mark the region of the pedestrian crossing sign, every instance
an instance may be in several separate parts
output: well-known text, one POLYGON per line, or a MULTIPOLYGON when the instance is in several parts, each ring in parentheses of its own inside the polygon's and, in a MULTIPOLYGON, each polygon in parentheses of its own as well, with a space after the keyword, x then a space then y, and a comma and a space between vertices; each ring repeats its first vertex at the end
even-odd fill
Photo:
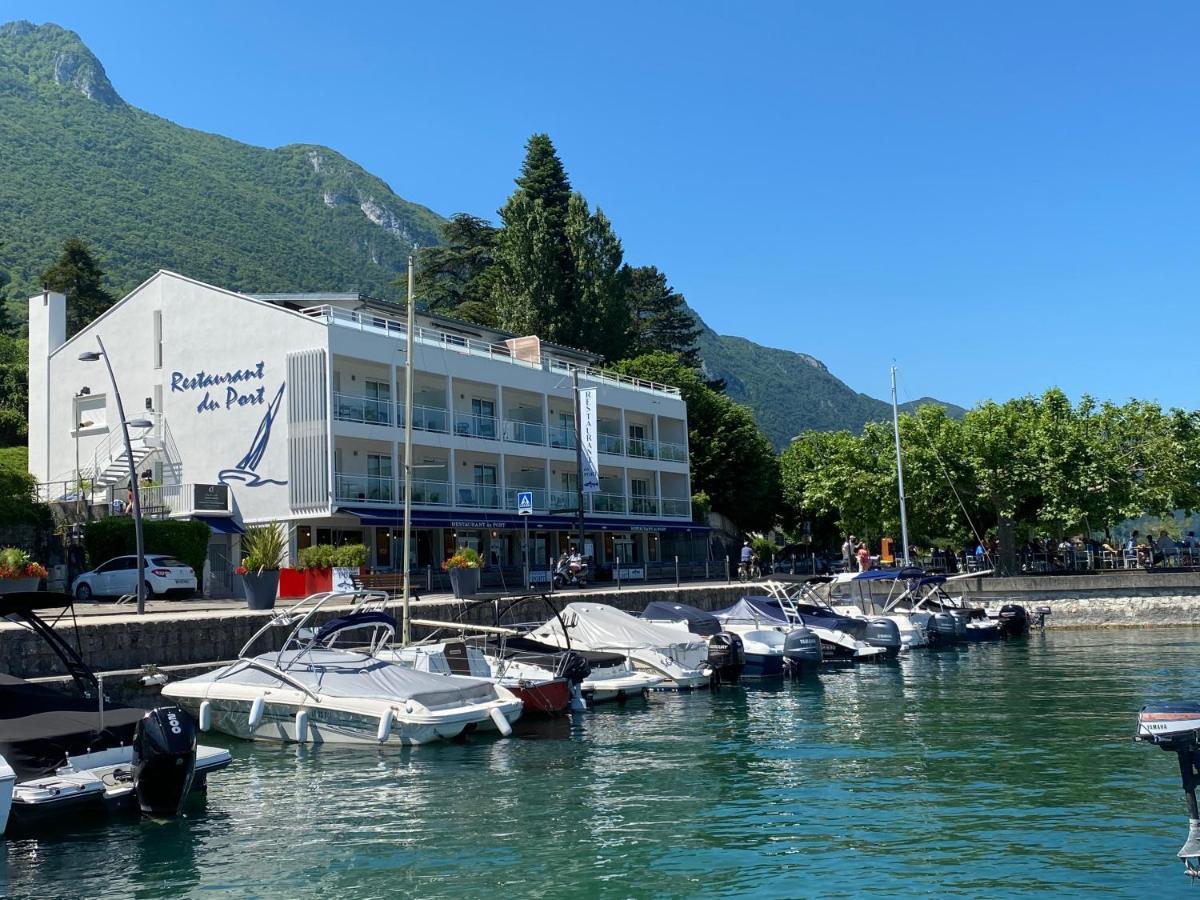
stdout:
POLYGON ((517 506, 519 515, 531 515, 533 511, 533 491, 522 491, 517 493, 517 506))

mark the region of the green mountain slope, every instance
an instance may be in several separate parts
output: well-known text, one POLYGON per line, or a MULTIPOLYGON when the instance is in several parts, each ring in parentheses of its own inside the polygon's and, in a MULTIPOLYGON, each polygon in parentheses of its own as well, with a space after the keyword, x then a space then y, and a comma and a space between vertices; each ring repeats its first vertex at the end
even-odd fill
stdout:
POLYGON ((74 33, 56 26, 13 22, 0 28, 0 268, 9 270, 15 297, 38 288, 37 274, 56 257, 65 236, 77 233, 98 252, 119 296, 161 267, 219 284, 250 290, 360 289, 381 296, 395 296, 389 284, 403 267, 412 244, 436 243, 440 216, 398 197, 385 183, 328 148, 305 144, 266 150, 179 126, 125 104, 108 80, 103 67, 74 33))
MULTIPOLYGON (((0 27, 0 269, 11 275, 10 306, 17 313, 24 297, 40 289, 38 275, 57 257, 64 239, 75 234, 89 243, 101 261, 118 297, 162 267, 230 288, 249 291, 357 290, 390 300, 400 296, 391 283, 403 268, 412 244, 438 244, 441 216, 397 196, 388 185, 334 151, 317 145, 293 145, 269 150, 186 128, 127 105, 110 83, 102 65, 75 34, 56 25, 13 22, 0 27)), ((705 331, 700 345, 709 376, 725 379, 730 395, 748 405, 777 448, 806 428, 858 430, 867 421, 888 418, 888 405, 849 389, 815 358, 705 331)))

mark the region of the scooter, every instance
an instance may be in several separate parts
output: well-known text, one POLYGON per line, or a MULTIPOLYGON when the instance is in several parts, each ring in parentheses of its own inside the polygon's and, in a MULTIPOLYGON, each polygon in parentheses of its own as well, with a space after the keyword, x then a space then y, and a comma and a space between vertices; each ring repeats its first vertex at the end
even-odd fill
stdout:
POLYGON ((587 583, 588 564, 581 560, 577 571, 571 571, 569 557, 563 556, 558 561, 553 577, 555 586, 559 588, 572 587, 585 587, 587 583))

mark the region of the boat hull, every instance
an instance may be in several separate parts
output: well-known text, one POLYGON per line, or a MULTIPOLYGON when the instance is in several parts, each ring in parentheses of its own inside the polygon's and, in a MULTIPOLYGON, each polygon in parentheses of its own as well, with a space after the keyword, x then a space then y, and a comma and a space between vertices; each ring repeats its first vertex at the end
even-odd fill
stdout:
POLYGON ((524 703, 524 716, 538 715, 551 716, 564 712, 570 704, 571 694, 570 684, 564 677, 543 682, 533 683, 502 683, 506 687, 524 703))
POLYGON ((745 655, 745 666, 741 674, 742 678, 756 679, 782 677, 784 673, 784 667, 785 659, 783 655, 778 653, 772 654, 748 652, 745 655))

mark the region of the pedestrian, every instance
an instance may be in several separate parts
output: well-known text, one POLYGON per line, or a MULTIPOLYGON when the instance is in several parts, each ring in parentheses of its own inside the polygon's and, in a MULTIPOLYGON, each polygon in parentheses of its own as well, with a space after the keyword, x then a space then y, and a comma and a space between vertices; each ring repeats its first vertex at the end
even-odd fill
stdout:
POLYGON ((843 567, 845 572, 851 572, 854 568, 854 562, 857 550, 857 543, 854 535, 850 534, 842 546, 843 567))
POLYGON ((863 543, 859 543, 857 551, 858 571, 863 572, 870 570, 871 566, 870 554, 864 541, 863 543))

